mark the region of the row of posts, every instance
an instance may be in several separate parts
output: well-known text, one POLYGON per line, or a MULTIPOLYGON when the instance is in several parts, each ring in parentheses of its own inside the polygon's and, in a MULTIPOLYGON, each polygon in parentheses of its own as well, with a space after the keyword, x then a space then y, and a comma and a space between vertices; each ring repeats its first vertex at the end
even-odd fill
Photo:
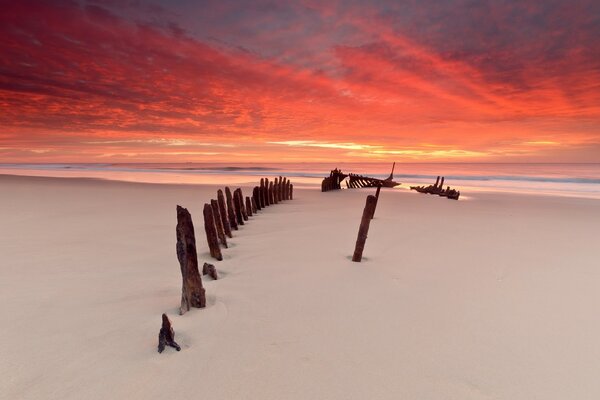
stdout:
MULTIPOLYGON (((293 199, 293 185, 286 177, 279 177, 270 182, 268 178, 261 178, 260 186, 254 187, 252 196, 244 196, 240 187, 232 191, 226 186, 224 193, 220 188, 217 192, 217 199, 204 204, 203 213, 205 230, 211 257, 222 261, 221 246, 227 249, 227 238, 233 238, 232 231, 238 230, 240 225, 244 225, 251 217, 264 208, 283 201, 293 199)), ((176 249, 183 280, 180 314, 183 314, 192 307, 203 309, 206 305, 205 291, 199 271, 194 228, 191 216, 188 210, 178 205, 177 210, 177 225, 176 229, 177 239, 176 249)), ((205 274, 210 274, 210 264, 204 266, 205 274)), ((216 278, 216 270, 212 271, 216 278)))
POLYGON ((232 230, 238 230, 238 226, 245 224, 249 218, 264 208, 282 201, 293 199, 293 185, 286 177, 279 177, 270 182, 268 178, 261 178, 260 185, 253 188, 252 196, 244 196, 241 188, 237 188, 233 193, 226 186, 224 196, 223 191, 219 189, 217 193, 217 200, 212 199, 210 204, 206 203, 203 209, 205 229, 211 257, 221 261, 222 257, 220 246, 227 248, 227 237, 232 238, 232 230))

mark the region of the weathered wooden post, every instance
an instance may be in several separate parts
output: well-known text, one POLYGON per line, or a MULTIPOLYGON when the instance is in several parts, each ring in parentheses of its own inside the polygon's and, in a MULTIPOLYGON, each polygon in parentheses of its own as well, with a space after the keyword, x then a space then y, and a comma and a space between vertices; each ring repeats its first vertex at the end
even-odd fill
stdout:
POLYGON ((226 205, 223 192, 220 188, 217 193, 218 204, 219 208, 219 212, 225 234, 230 238, 232 238, 232 233, 227 212, 226 205))
POLYGON ((227 214, 230 225, 232 229, 237 230, 238 230, 238 225, 236 216, 235 207, 233 201, 231 192, 229 188, 230 187, 225 187, 226 200, 227 206, 227 214))
POLYGON ((246 196, 246 210, 249 217, 253 215, 253 209, 251 199, 249 196, 246 196))
POLYGON ((289 200, 293 200, 293 184, 290 183, 289 188, 289 200))
POLYGON ((268 207, 269 206, 272 204, 270 200, 271 200, 271 198, 269 192, 269 188, 272 183, 273 182, 270 182, 268 178, 265 178, 265 186, 264 190, 265 196, 265 203, 268 207))
POLYGON ((240 200, 240 196, 239 189, 236 189, 233 194, 233 201, 235 213, 235 215, 237 222, 238 226, 240 225, 244 225, 244 221, 242 211, 242 209, 241 209, 243 205, 240 200))
POLYGON ((222 256, 218 242, 217 234, 215 224, 214 216, 212 212, 212 208, 210 204, 205 203, 203 211, 204 219, 204 225, 211 257, 212 257, 218 260, 222 260, 222 256))
POLYGON ((274 204, 278 204, 279 202, 278 196, 279 190, 279 186, 278 188, 279 183, 278 178, 275 178, 273 186, 273 196, 274 204))
POLYGON ((367 238, 371 219, 371 215, 373 215, 373 210, 377 201, 374 195, 368 195, 367 198, 360 225, 357 239, 353 256, 352 261, 357 262, 361 262, 365 243, 367 238))
POLYGON ((243 221, 247 221, 248 219, 247 211, 245 207, 243 193, 240 187, 236 189, 238 199, 237 201, 236 208, 239 204, 239 208, 243 219, 243 221))
POLYGON ((258 186, 255 186, 253 190, 252 200, 255 207, 256 208, 252 211, 256 213, 257 211, 261 209, 260 201, 260 197, 259 190, 260 190, 258 186))
POLYGON ((182 294, 180 310, 181 315, 188 311, 191 307, 204 308, 206 305, 205 291, 202 285, 202 281, 198 270, 198 266, 195 237, 193 224, 191 216, 187 209, 177 205, 177 220, 176 235, 177 239, 176 250, 179 263, 182 275, 182 294))
POLYGON ((253 214, 256 214, 257 212, 257 205, 254 197, 251 197, 251 202, 252 210, 253 214))
POLYGON ((273 181, 271 181, 270 183, 269 181, 268 194, 269 198, 269 202, 270 204, 274 204, 274 194, 273 181))
POLYGON ((265 178, 261 178, 260 187, 260 194, 261 208, 266 208, 264 207, 268 206, 266 197, 265 182, 265 178))
POLYGON ((284 198, 285 200, 289 200, 290 181, 286 179, 284 193, 284 198))
POLYGON ((377 206, 380 193, 381 188, 381 184, 380 183, 377 187, 375 198, 376 198, 375 205, 373 208, 373 214, 371 215, 371 219, 375 218, 374 217, 375 211, 377 206))
POLYGON ((161 328, 159 332, 159 337, 158 352, 162 353, 167 345, 172 347, 179 351, 181 350, 180 346, 175 342, 174 337, 174 330, 170 321, 166 314, 162 313, 162 324, 161 328))
POLYGON ((217 200, 211 199, 211 205, 213 213, 215 225, 220 243, 226 248, 228 247, 225 233, 220 213, 219 206, 217 200))

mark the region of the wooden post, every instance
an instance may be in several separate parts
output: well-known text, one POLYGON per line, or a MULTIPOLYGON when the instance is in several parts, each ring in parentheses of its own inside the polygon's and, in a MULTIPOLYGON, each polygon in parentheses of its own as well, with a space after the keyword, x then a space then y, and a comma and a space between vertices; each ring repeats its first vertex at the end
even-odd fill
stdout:
POLYGON ((238 225, 244 225, 244 220, 242 212, 242 209, 243 205, 240 198, 240 194, 239 189, 234 190, 233 198, 233 202, 235 211, 235 215, 238 225))
POLYGON ((205 203, 203 211, 204 219, 204 225, 211 257, 221 261, 222 257, 217 237, 217 233, 215 227, 214 217, 212 212, 212 208, 210 204, 205 203))
POLYGON ((257 205, 254 197, 251 197, 251 205, 253 214, 256 214, 257 212, 257 205))
POLYGON ((371 215, 371 219, 375 218, 374 217, 375 212, 378 202, 380 192, 381 188, 381 184, 380 183, 377 187, 375 198, 376 198, 375 205, 373 208, 373 214, 371 215))
POLYGON ((240 208, 243 220, 243 221, 247 221, 248 219, 248 214, 245 206, 243 194, 241 187, 235 190, 238 192, 238 201, 240 208))
POLYGON ((159 332, 159 337, 158 352, 162 353, 167 345, 174 348, 178 351, 181 350, 180 346, 175 342, 174 337, 174 330, 170 321, 166 314, 162 313, 162 324, 161 328, 159 332))
POLYGON ((220 243, 226 248, 228 248, 226 237, 220 213, 219 206, 217 200, 212 199, 211 202, 212 212, 213 210, 214 221, 220 243))
POLYGON ((259 209, 261 209, 265 207, 264 196, 264 178, 261 178, 260 182, 259 191, 259 209))
POLYGON ((284 192, 284 196, 285 200, 289 200, 290 194, 289 196, 290 185, 290 181, 286 179, 284 192))
POLYGON ((289 199, 292 200, 293 200, 293 184, 290 183, 289 190, 289 199))
POLYGON ((232 229, 237 230, 238 230, 238 225, 234 206, 231 192, 228 186, 227 188, 226 186, 225 190, 227 206, 227 214, 230 225, 232 229))
POLYGON ((353 256, 352 261, 357 262, 361 262, 362 258, 362 255, 367 237, 371 219, 371 215, 373 215, 373 210, 376 204, 377 198, 370 194, 367 198, 360 225, 357 239, 353 256))
POLYGON ((180 310, 181 315, 190 310, 191 307, 204 308, 206 305, 205 291, 202 285, 202 281, 199 273, 194 229, 191 216, 187 209, 177 205, 177 220, 176 235, 177 239, 176 250, 183 280, 182 289, 182 294, 180 310))
POLYGON ((221 218, 224 231, 228 238, 232 238, 232 233, 227 212, 226 205, 223 192, 220 188, 217 193, 218 204, 219 208, 219 213, 221 218))
POLYGON ((275 178, 273 186, 273 198, 274 204, 278 204, 280 200, 278 199, 279 185, 278 187, 279 183, 278 178, 275 178))
POLYGON ((253 215, 253 209, 251 199, 249 196, 246 196, 245 201, 246 199, 246 210, 249 217, 253 215))
POLYGON ((269 182, 268 194, 269 196, 269 202, 270 204, 274 204, 274 194, 273 181, 269 182))
POLYGON ((269 192, 269 188, 271 184, 272 186, 272 182, 271 181, 270 183, 268 178, 265 178, 265 186, 264 190, 265 194, 265 203, 268 207, 269 206, 272 204, 271 199, 269 192))
POLYGON ((254 207, 253 212, 257 213, 257 210, 261 210, 260 199, 260 195, 259 190, 260 190, 258 186, 255 186, 253 190, 253 194, 252 198, 253 204, 254 207))

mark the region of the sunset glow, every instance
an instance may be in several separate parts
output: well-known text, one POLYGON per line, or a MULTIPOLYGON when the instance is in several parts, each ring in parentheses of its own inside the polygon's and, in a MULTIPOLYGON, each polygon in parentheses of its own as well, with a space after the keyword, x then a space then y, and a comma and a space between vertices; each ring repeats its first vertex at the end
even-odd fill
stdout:
POLYGON ((3 3, 0 13, 0 162, 196 162, 325 161, 330 160, 365 161, 600 162, 600 5, 597 1, 555 2, 380 1, 371 6, 359 1, 304 1, 296 2, 183 1, 174 6, 168 2, 59 1, 53 2, 23 1, 3 3))

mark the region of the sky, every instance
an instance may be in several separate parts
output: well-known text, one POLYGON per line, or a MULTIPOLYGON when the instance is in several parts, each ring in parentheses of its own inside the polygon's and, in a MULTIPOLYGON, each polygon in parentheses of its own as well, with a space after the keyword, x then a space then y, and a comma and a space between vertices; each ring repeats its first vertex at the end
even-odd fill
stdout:
POLYGON ((0 1, 0 162, 46 163, 51 162, 326 162, 330 161, 465 162, 600 162, 600 1, 543 1, 413 0, 347 1, 310 0, 292 1, 166 1, 118 0, 96 1, 0 1))

